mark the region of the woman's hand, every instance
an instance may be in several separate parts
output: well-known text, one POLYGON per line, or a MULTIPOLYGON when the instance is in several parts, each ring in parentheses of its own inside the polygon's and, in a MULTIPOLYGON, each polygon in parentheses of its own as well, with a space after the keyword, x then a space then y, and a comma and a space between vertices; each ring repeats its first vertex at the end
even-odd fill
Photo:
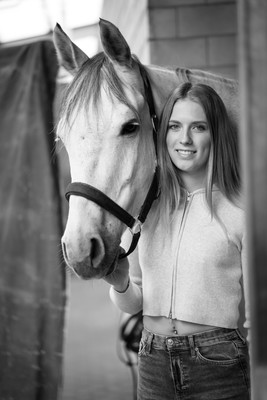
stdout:
POLYGON ((116 261, 115 260, 116 265, 112 273, 111 273, 107 275, 103 278, 106 282, 113 286, 115 290, 119 292, 123 292, 127 289, 129 281, 129 262, 126 256, 126 258, 119 259, 119 255, 125 253, 124 248, 120 247, 116 261))

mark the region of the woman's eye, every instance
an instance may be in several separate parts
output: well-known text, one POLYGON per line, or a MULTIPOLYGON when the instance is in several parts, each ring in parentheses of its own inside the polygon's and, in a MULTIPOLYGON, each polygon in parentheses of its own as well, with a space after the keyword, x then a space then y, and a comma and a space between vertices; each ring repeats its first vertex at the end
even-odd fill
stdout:
POLYGON ((139 128, 139 124, 135 123, 131 123, 129 124, 125 124, 127 125, 123 126, 122 131, 122 135, 128 135, 133 134, 137 132, 139 128))
POLYGON ((192 130, 198 132, 202 132, 206 131, 207 127, 204 125, 196 125, 192 127, 192 130))
POLYGON ((179 124, 169 124, 168 129, 174 131, 175 131, 179 130, 180 126, 179 124))

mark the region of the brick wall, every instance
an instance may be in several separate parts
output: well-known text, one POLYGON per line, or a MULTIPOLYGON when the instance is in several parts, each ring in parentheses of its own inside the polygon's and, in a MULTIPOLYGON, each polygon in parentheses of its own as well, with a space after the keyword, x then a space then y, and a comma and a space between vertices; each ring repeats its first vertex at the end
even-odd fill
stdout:
POLYGON ((150 49, 151 61, 152 64, 166 65, 173 65, 187 67, 204 69, 230 76, 231 77, 236 77, 237 71, 237 50, 236 46, 237 38, 237 6, 236 1, 222 0, 149 0, 150 49))
POLYGON ((117 25, 130 45, 133 53, 137 54, 144 64, 171 65, 183 67, 204 69, 231 77, 237 78, 237 0, 104 0, 102 16, 117 25))

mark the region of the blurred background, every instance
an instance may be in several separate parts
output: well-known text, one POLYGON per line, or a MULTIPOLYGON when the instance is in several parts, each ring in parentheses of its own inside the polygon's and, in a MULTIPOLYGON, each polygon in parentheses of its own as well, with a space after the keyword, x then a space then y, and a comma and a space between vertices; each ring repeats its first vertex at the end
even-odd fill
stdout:
MULTIPOLYGON (((119 331, 121 315, 109 301, 108 285, 101 281, 83 282, 66 270, 60 250, 60 238, 63 232, 67 216, 67 204, 64 198, 64 190, 70 179, 66 151, 55 148, 54 135, 62 94, 71 79, 67 72, 58 66, 52 41, 52 31, 57 21, 76 44, 90 56, 101 50, 98 25, 99 17, 112 21, 121 31, 133 51, 144 64, 170 65, 202 69, 247 82, 249 77, 257 79, 249 49, 244 12, 250 15, 253 1, 247 1, 244 10, 237 0, 0 0, 0 228, 0 251, 1 255, 0 284, 0 400, 7 400, 95 400, 125 400, 134 398, 132 370, 119 359, 123 346, 119 331)), ((248 25, 253 28, 262 17, 256 4, 258 19, 249 20, 248 25)), ((254 42, 266 49, 266 42, 258 35, 254 42)), ((266 5, 261 6, 266 16, 266 5)), ((261 174, 266 165, 259 167, 261 174)), ((265 32, 266 26, 260 28, 265 32)))

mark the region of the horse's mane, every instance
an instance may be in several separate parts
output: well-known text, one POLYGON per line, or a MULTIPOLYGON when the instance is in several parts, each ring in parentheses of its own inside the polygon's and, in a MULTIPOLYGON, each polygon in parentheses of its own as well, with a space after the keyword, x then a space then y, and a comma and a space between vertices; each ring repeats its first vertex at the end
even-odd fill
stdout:
MULTIPOLYGON (((91 101, 96 110, 97 110, 100 101, 101 87, 105 82, 105 86, 112 100, 112 94, 122 103, 131 109, 136 115, 137 111, 129 101, 124 91, 125 83, 122 82, 113 65, 102 51, 84 63, 64 93, 60 114, 61 124, 69 123, 72 118, 75 111, 76 113, 82 109, 86 110, 86 106, 91 101)), ((144 66, 140 62, 137 57, 133 56, 133 65, 138 64, 140 71, 144 70, 144 66)))

